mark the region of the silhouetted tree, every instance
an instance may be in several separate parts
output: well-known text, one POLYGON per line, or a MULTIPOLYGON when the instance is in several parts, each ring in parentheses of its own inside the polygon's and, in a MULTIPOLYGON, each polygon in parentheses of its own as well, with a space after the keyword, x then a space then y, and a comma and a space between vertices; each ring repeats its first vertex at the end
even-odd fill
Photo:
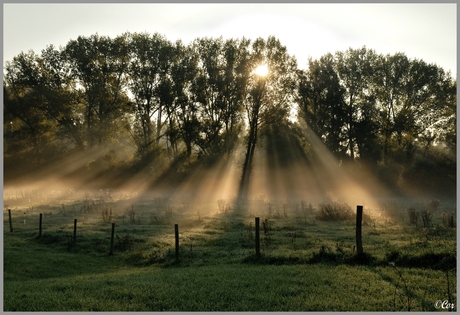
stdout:
POLYGON ((251 59, 249 65, 249 69, 251 72, 248 83, 246 98, 244 103, 247 116, 248 126, 248 133, 246 145, 246 151, 239 188, 239 198, 245 199, 248 191, 248 186, 251 173, 252 162, 258 137, 258 132, 261 125, 267 125, 282 119, 287 119, 293 103, 295 99, 294 93, 295 89, 297 64, 296 59, 288 54, 285 46, 282 46, 278 39, 272 36, 266 40, 259 38, 254 41, 251 48, 251 59), (268 67, 268 74, 264 76, 257 75, 254 71, 257 67, 264 64, 268 67))
POLYGON ((345 116, 345 104, 343 99, 345 90, 340 84, 338 76, 335 67, 335 61, 332 54, 326 54, 318 60, 309 59, 309 66, 308 70, 298 72, 298 100, 299 110, 298 115, 305 121, 307 125, 326 145, 338 158, 343 157, 345 154, 341 144, 345 136, 342 132, 345 116))
POLYGON ((353 161, 358 151, 357 140, 356 138, 357 132, 356 128, 358 123, 365 119, 370 119, 369 115, 363 115, 363 108, 375 105, 371 103, 374 99, 370 87, 370 80, 373 74, 373 64, 377 56, 373 50, 369 50, 364 47, 360 49, 349 49, 344 52, 337 52, 335 55, 337 66, 337 73, 341 84, 345 91, 343 99, 345 106, 345 110, 343 130, 345 137, 344 143, 345 143, 349 156, 353 161))
POLYGON ((442 140, 443 130, 447 130, 455 115, 452 111, 456 100, 456 83, 440 68, 435 65, 431 65, 419 60, 409 60, 402 52, 391 56, 380 57, 374 78, 379 113, 381 124, 380 131, 383 138, 383 151, 382 162, 385 163, 390 154, 394 157, 399 153, 404 152, 404 157, 399 154, 399 158, 411 160, 417 145, 425 151, 434 143, 442 140))
POLYGON ((116 141, 116 135, 119 131, 125 115, 129 110, 129 100, 126 94, 126 76, 129 58, 126 36, 120 36, 112 40, 108 37, 96 35, 88 37, 79 36, 76 40, 69 41, 65 48, 64 53, 71 67, 73 77, 77 87, 84 95, 86 135, 90 147, 104 143, 116 141))
POLYGON ((193 44, 193 49, 198 61, 197 73, 191 87, 194 99, 198 104, 200 127, 200 135, 196 142, 203 155, 218 155, 223 152, 229 153, 234 146, 241 122, 241 112, 244 93, 248 76, 246 65, 248 58, 248 47, 250 42, 244 39, 240 41, 232 40, 223 41, 221 37, 217 39, 204 38, 196 40, 193 44))
POLYGON ((133 129, 133 134, 135 142, 137 146, 138 153, 145 158, 151 150, 152 144, 158 143, 162 135, 161 131, 163 123, 162 116, 164 102, 161 101, 162 93, 161 88, 162 82, 166 79, 173 57, 173 48, 171 43, 162 36, 157 33, 151 35, 147 33, 126 34, 129 38, 129 44, 130 60, 128 74, 129 72, 129 89, 134 100, 134 107, 135 119, 133 129), (154 114, 157 119, 156 126, 156 130, 154 130, 154 114))

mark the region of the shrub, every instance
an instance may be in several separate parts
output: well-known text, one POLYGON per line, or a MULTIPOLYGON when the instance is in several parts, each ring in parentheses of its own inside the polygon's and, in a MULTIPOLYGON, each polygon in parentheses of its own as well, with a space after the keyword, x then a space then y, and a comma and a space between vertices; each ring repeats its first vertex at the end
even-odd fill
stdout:
POLYGON ((319 205, 317 214, 316 214, 315 218, 319 220, 326 221, 340 221, 349 220, 354 218, 354 214, 351 207, 348 204, 344 203, 341 204, 337 202, 333 202, 331 203, 323 203, 319 205))
POLYGON ((414 208, 409 208, 408 211, 409 219, 409 223, 412 225, 416 225, 418 220, 416 219, 418 219, 416 211, 414 208))
POLYGON ((454 212, 448 213, 445 212, 441 213, 441 215, 443 224, 445 227, 454 228, 455 226, 454 216, 454 212))
POLYGON ((421 214, 424 226, 426 228, 430 227, 431 225, 433 214, 432 212, 427 210, 423 210, 421 214))

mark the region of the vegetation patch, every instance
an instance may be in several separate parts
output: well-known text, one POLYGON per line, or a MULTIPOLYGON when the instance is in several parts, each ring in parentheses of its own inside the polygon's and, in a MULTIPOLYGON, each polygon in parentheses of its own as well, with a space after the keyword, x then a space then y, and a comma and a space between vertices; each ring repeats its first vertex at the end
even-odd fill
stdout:
POLYGON ((314 217, 318 220, 325 221, 339 221, 352 220, 355 215, 352 209, 348 204, 344 203, 332 202, 324 203, 319 204, 316 216, 314 217))

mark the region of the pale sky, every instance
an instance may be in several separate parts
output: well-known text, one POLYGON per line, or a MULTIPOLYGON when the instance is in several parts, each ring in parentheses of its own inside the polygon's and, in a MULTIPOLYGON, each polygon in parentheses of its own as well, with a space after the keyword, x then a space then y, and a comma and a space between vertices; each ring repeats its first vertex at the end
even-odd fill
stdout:
POLYGON ((26 52, 31 49, 39 54, 48 45, 65 46, 69 40, 76 39, 79 35, 88 36, 96 33, 109 36, 113 38, 125 32, 139 32, 160 33, 173 42, 180 38, 186 44, 199 37, 248 38, 275 36, 287 47, 289 53, 296 56, 300 68, 307 68, 308 57, 317 58, 329 52, 343 51, 349 48, 360 48, 364 46, 382 54, 403 52, 410 58, 422 59, 429 63, 435 63, 456 76, 457 70, 457 3, 435 4, 332 4, 299 3, 295 4, 249 4, 245 3, 215 4, 176 3, 162 4, 149 3, 135 4, 65 4, 3 3, 3 61, 9 61, 22 51, 26 52))

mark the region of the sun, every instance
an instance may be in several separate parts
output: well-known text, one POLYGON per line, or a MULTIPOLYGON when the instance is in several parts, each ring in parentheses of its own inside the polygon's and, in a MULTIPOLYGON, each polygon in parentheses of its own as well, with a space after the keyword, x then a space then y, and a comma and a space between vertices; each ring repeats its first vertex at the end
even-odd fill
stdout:
POLYGON ((268 73, 268 66, 266 64, 262 64, 258 66, 257 66, 254 72, 256 75, 261 76, 266 76, 268 73))

